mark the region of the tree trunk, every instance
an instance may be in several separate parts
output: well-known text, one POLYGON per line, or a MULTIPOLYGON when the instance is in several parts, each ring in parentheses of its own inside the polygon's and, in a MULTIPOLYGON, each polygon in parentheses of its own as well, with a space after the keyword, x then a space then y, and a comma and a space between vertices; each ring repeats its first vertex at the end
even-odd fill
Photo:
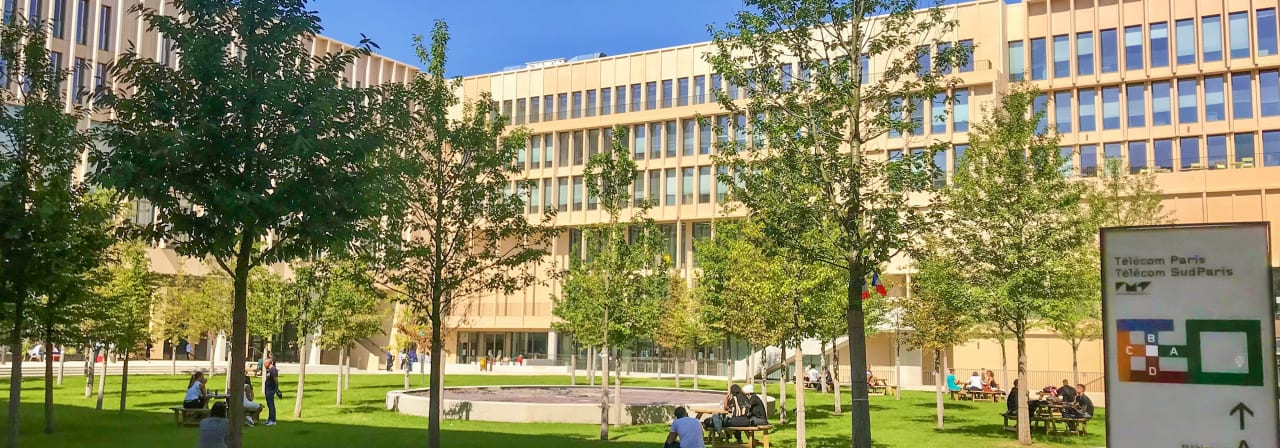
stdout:
POLYGON ((779 387, 779 403, 780 411, 778 412, 780 424, 786 424, 787 413, 786 410, 787 406, 786 401, 786 380, 787 378, 785 365, 786 355, 786 349, 785 344, 781 344, 781 350, 780 361, 783 365, 780 376, 779 387))
POLYGON ((207 337, 208 342, 206 352, 210 362, 210 376, 216 375, 216 358, 215 353, 216 337, 216 333, 210 333, 207 337))
POLYGON ((575 349, 570 358, 570 366, 571 386, 576 386, 576 380, 577 376, 576 371, 576 360, 577 350, 575 349))
POLYGON ((404 363, 403 390, 409 390, 410 386, 411 368, 406 353, 406 359, 404 363))
POLYGON ((944 427, 944 386, 950 386, 945 384, 945 363, 942 359, 944 355, 941 349, 935 349, 935 357, 934 361, 935 371, 936 411, 937 415, 937 429, 942 430, 944 427))
POLYGON ((825 363, 824 371, 820 372, 819 371, 818 388, 821 394, 827 393, 827 387, 824 375, 832 369, 828 352, 826 346, 826 341, 820 341, 820 363, 825 363))
POLYGON ((677 357, 673 362, 673 367, 675 378, 675 387, 680 389, 681 371, 681 360, 677 357))
MULTIPOLYGON (((805 383, 797 378, 794 385, 795 401, 795 425, 796 448, 806 448, 806 424, 805 401, 805 383)), ((797 376, 803 371, 803 356, 798 343, 794 358, 794 367, 797 376)))
POLYGON ((589 379, 589 385, 594 386, 596 382, 595 361, 595 346, 589 346, 587 352, 587 372, 589 379))
POLYGON ((849 341, 847 345, 849 349, 851 396, 851 412, 852 448, 872 448, 871 425, 869 412, 868 389, 866 374, 866 341, 863 303, 860 297, 860 292, 865 286, 865 280, 863 273, 867 270, 851 259, 849 266, 850 279, 847 290, 848 310, 846 317, 849 341))
POLYGON ((345 360, 341 369, 344 373, 341 385, 343 390, 350 390, 350 378, 351 362, 350 355, 351 351, 350 347, 343 347, 345 356, 345 360))
MULTIPOLYGON (((831 363, 832 379, 831 390, 834 399, 833 404, 835 415, 841 415, 842 411, 842 407, 840 387, 839 370, 839 357, 836 347, 837 345, 833 339, 831 346, 831 363)), ((822 381, 825 383, 825 379, 822 381)))
POLYGON ((900 354, 901 348, 901 335, 895 329, 895 354, 894 358, 895 372, 892 384, 897 386, 894 390, 896 400, 901 400, 901 389, 902 391, 900 354))
POLYGON ((14 352, 11 365, 10 388, 8 414, 8 448, 15 448, 19 447, 19 429, 20 423, 19 414, 21 401, 22 379, 22 372, 21 368, 24 356, 22 343, 23 323, 25 322, 23 317, 25 302, 27 300, 25 288, 17 287, 15 297, 11 332, 9 336, 9 344, 14 352))
POLYGON ((84 398, 88 398, 92 396, 94 383, 96 376, 96 359, 98 351, 96 347, 94 347, 90 350, 86 350, 90 357, 85 364, 85 371, 86 383, 84 395, 84 398))
POLYGON ((1080 384, 1078 364, 1078 353, 1079 343, 1072 343, 1072 364, 1073 380, 1073 384, 1080 384))
POLYGON ((63 345, 60 355, 59 360, 59 369, 57 375, 57 384, 60 388, 62 386, 65 374, 65 369, 67 354, 65 345, 63 345))
POLYGON ((347 362, 347 358, 346 347, 341 347, 339 355, 340 361, 338 373, 338 380, 336 383, 336 405, 341 408, 342 402, 342 396, 344 376, 344 368, 347 362))
POLYGON ((96 410, 102 411, 103 407, 105 382, 108 370, 108 366, 111 352, 109 348, 103 351, 103 366, 97 390, 96 410))
POLYGON ((124 357, 122 367, 122 374, 120 394, 120 412, 122 413, 126 410, 127 388, 128 371, 129 361, 129 353, 127 350, 123 352, 124 357))
POLYGON ((1019 443, 1025 445, 1031 444, 1030 421, 1028 413, 1027 398, 1028 383, 1027 376, 1027 364, 1025 333, 1016 335, 1018 362, 1018 394, 1019 394, 1017 406, 1018 428, 1017 434, 1019 443))
MULTIPOLYGON (((600 434, 600 440, 608 440, 609 399, 608 383, 609 364, 606 360, 600 363, 602 379, 601 383, 602 387, 601 391, 601 411, 600 434)), ((608 354, 607 335, 606 331, 606 343, 601 346, 608 354)))
POLYGON ((1005 338, 1002 337, 997 339, 1000 345, 1001 355, 1002 383, 1007 385, 1010 384, 1008 380, 1007 357, 1006 342, 1005 338))
MULTIPOLYGON (((50 347, 45 357, 44 394, 44 418, 45 422, 44 431, 47 434, 51 434, 55 431, 54 420, 53 391, 53 372, 52 347, 54 347, 52 340, 52 326, 46 323, 45 328, 45 341, 46 347, 50 347)), ((59 386, 61 383, 61 375, 59 375, 58 380, 59 386)), ((65 353, 63 353, 59 359, 65 359, 65 353)))
POLYGON ((430 317, 431 325, 431 370, 429 392, 429 415, 428 448, 441 448, 440 434, 443 388, 442 348, 443 344, 442 322, 443 316, 441 317, 442 303, 445 299, 443 292, 433 292, 430 317))
POLYGON ((699 363, 695 355, 695 359, 691 361, 693 365, 693 390, 699 390, 699 367, 700 369, 699 363))
POLYGON ((176 375, 177 372, 176 367, 176 360, 178 340, 173 339, 171 343, 171 374, 176 375))
MULTIPOLYGON (((247 281, 249 276, 252 247, 255 241, 256 230, 251 225, 242 228, 235 261, 233 280, 233 296, 231 340, 229 344, 232 348, 229 366, 228 384, 243 385, 245 380, 246 349, 248 345, 247 318, 247 281)), ((229 410, 228 411, 229 428, 226 440, 227 448, 242 448, 242 435, 244 420, 243 398, 245 389, 241 387, 227 387, 229 410)), ((268 392, 264 386, 264 393, 268 392)))
POLYGON ((620 388, 621 374, 621 360, 619 355, 614 362, 614 393, 614 401, 615 405, 614 408, 615 420, 613 425, 620 428, 623 414, 623 406, 620 388))
POLYGON ((303 398, 304 394, 304 386, 306 371, 306 367, 308 363, 308 352, 311 345, 310 341, 311 337, 308 335, 303 337, 302 346, 299 350, 299 372, 297 384, 297 390, 295 399, 294 416, 295 419, 301 419, 302 415, 303 398))

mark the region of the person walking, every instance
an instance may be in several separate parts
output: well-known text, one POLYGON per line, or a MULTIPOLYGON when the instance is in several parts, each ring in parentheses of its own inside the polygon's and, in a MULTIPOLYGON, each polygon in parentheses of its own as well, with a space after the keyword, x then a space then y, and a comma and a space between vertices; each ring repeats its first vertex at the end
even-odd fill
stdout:
POLYGON ((276 413, 275 398, 284 398, 278 383, 278 370, 273 359, 269 358, 265 362, 265 388, 264 393, 268 410, 268 417, 265 426, 274 426, 276 423, 276 413))

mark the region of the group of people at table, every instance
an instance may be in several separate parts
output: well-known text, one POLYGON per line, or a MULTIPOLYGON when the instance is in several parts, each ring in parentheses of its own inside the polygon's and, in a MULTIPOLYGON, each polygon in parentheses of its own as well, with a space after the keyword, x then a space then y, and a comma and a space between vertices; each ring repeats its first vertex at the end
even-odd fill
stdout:
MULTIPOLYGON (((208 417, 200 420, 199 448, 225 448, 225 439, 229 429, 228 412, 228 404, 223 401, 215 401, 210 409, 208 417)), ((226 399, 230 396, 210 393, 207 387, 208 377, 201 371, 197 371, 190 377, 183 403, 184 409, 206 409, 211 399, 226 399)), ((267 408, 269 412, 265 425, 273 427, 276 423, 276 411, 274 403, 275 398, 283 396, 278 383, 278 372, 272 359, 268 358, 264 363, 267 408)), ((253 401, 253 387, 247 375, 243 385, 243 406, 245 410, 246 425, 254 426, 256 422, 250 414, 261 411, 265 406, 253 401)))
MULTIPOLYGON (((723 435, 727 428, 756 427, 769 424, 765 402, 755 391, 752 385, 741 386, 733 384, 722 401, 721 412, 714 413, 708 418, 702 421, 689 416, 688 411, 683 407, 677 407, 674 412, 676 417, 671 424, 664 448, 705 448, 704 439, 704 430, 709 431, 714 435, 723 435)), ((742 444, 742 434, 738 431, 731 431, 737 443, 742 444)))

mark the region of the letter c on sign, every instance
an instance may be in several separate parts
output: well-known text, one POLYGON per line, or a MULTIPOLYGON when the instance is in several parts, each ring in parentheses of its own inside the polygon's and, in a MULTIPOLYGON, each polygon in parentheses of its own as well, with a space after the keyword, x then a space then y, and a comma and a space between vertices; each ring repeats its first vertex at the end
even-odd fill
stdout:
POLYGON ((1126 354, 1129 355, 1133 355, 1133 347, 1131 346, 1126 346, 1125 349, 1126 354))

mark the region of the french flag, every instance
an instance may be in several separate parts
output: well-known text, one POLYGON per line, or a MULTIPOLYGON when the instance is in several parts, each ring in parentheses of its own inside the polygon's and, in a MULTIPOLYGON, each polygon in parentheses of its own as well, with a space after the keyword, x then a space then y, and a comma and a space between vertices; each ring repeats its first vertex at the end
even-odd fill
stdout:
MULTIPOLYGON (((873 273, 872 281, 869 286, 874 288, 877 293, 881 296, 887 296, 887 289, 880 281, 877 273, 873 273)), ((864 286, 861 297, 863 301, 870 298, 870 288, 864 286)))

